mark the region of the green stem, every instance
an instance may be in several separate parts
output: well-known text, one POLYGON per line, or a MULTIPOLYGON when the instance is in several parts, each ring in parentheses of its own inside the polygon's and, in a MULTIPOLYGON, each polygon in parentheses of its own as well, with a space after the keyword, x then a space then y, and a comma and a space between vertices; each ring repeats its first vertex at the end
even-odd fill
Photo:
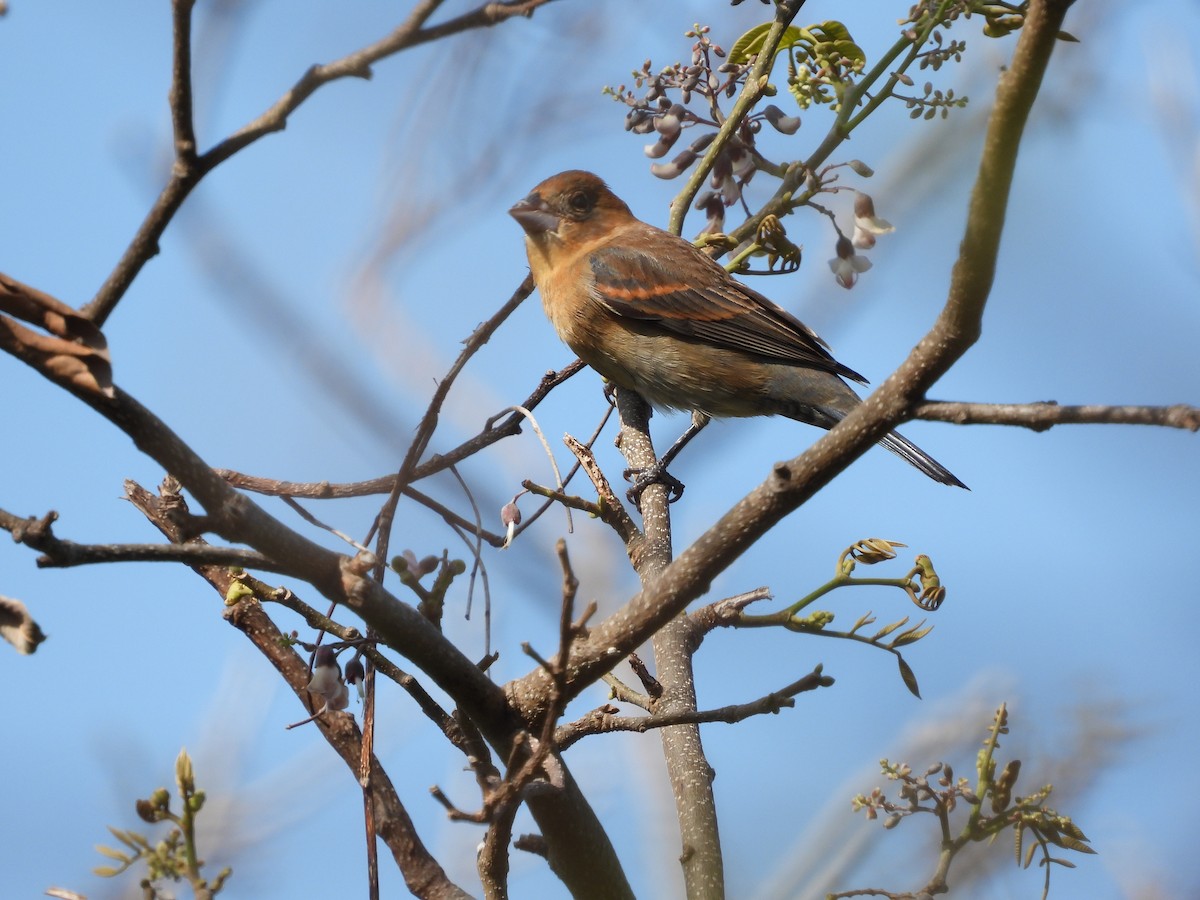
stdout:
POLYGON ((684 187, 672 202, 668 225, 668 230, 677 235, 682 233, 683 221, 700 187, 708 176, 716 160, 746 116, 762 97, 768 85, 778 46, 786 30, 799 11, 801 3, 790 2, 777 5, 776 17, 736 102, 703 156, 699 161, 684 187))
POLYGON ((839 574, 790 606, 774 613, 754 615, 744 613, 738 621, 739 627, 766 627, 776 625, 788 625, 794 615, 823 596, 838 588, 848 586, 888 586, 907 589, 909 578, 856 578, 852 576, 839 574))

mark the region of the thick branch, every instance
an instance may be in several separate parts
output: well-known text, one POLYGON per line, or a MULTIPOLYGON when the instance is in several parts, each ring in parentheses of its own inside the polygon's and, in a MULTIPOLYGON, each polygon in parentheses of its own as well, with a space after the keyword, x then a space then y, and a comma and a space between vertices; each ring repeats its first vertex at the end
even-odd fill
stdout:
MULTIPOLYGON (((373 813, 378 826, 378 834, 390 850, 410 889, 418 896, 459 900, 470 896, 449 880, 436 860, 423 844, 389 777, 376 758, 371 756, 373 813)), ((257 601, 243 600, 226 609, 225 618, 243 633, 280 673, 302 703, 307 702, 310 673, 304 660, 300 658, 257 601)), ((325 738, 353 772, 357 771, 361 753, 361 735, 351 714, 326 713, 313 720, 325 738)), ((177 541, 183 538, 169 504, 131 482, 126 482, 126 496, 167 537, 177 541)), ((236 583, 233 574, 226 567, 190 562, 191 567, 225 598, 236 583)))
MULTIPOLYGON (((347 558, 318 546, 274 519, 249 498, 235 491, 165 424, 119 387, 102 394, 85 385, 61 381, 34 361, 23 360, 110 421, 131 438, 140 451, 160 464, 205 508, 205 527, 231 542, 248 545, 270 559, 289 560, 289 572, 312 585, 331 601, 345 605, 375 629, 379 640, 408 658, 450 696, 505 759, 514 741, 531 719, 525 719, 506 702, 504 692, 412 607, 399 601, 379 584, 355 571, 347 558)), ((531 797, 529 805, 544 833, 551 865, 575 895, 586 896, 600 884, 606 885, 603 896, 632 896, 610 841, 578 786, 565 768, 560 788, 531 797)))
MULTIPOLYGON (((688 898, 724 898, 724 872, 718 820, 711 783, 715 773, 705 756, 698 723, 682 720, 677 724, 663 726, 660 734, 666 766, 675 803, 681 843, 680 859, 688 898)), ((677 615, 652 635, 657 681, 662 691, 653 698, 652 713, 667 716, 696 715, 697 703, 692 657, 704 636, 685 615, 677 615)), ((643 516, 643 534, 626 548, 644 586, 653 584, 672 559, 672 540, 667 485, 655 484, 643 492, 639 503, 643 516)), ((649 434, 648 407, 639 396, 618 388, 615 398, 621 421, 620 447, 632 467, 645 469, 658 463, 649 434)))

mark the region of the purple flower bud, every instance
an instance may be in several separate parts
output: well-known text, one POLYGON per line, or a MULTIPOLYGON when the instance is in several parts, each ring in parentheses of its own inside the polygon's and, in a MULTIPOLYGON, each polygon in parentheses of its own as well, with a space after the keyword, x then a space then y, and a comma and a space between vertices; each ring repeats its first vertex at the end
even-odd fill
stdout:
POLYGON ((724 184, 731 178, 732 172, 732 165, 728 151, 722 151, 715 160, 711 171, 710 184, 714 189, 725 190, 724 184))
POLYGON ((650 119, 650 114, 645 108, 634 108, 626 115, 625 124, 625 129, 637 133, 646 133, 653 128, 653 123, 650 119))
POLYGON ((789 116, 776 106, 768 104, 763 111, 763 115, 770 124, 779 132, 789 135, 796 133, 801 124, 801 120, 795 116, 789 116))
POLYGON ((505 537, 502 545, 502 549, 506 549, 511 543, 515 536, 515 532, 516 526, 520 524, 522 517, 521 512, 515 501, 520 494, 501 508, 501 521, 506 529, 505 537))
POLYGON ((662 137, 671 139, 672 141, 677 138, 681 130, 681 121, 678 117, 670 112, 656 118, 654 122, 654 128, 662 137))
POLYGON ((511 524, 515 525, 520 524, 522 517, 521 512, 515 501, 511 501, 502 507, 500 514, 502 524, 506 526, 511 524))
POLYGON ((721 189, 725 206, 732 206, 737 202, 741 195, 737 182, 731 177, 727 177, 721 185, 721 189))
POLYGON ((861 177, 873 177, 874 171, 872 168, 860 160, 855 159, 850 161, 846 164, 853 171, 861 177))
POLYGON ((646 145, 643 151, 646 156, 653 159, 661 158, 669 152, 678 138, 678 133, 671 137, 662 136, 655 144, 646 145))
POLYGON ((723 230, 724 224, 725 204, 721 195, 711 191, 702 194, 695 207, 702 210, 706 213, 706 224, 702 233, 718 233, 723 230))
POLYGON ((331 666, 336 668, 337 664, 335 652, 329 647, 323 644, 315 651, 314 667, 331 666))
POLYGON ((732 172, 735 177, 739 178, 743 178, 757 167, 753 154, 745 150, 739 149, 732 149, 729 154, 732 165, 732 172))
POLYGON ((668 163, 656 163, 651 165, 650 169, 652 174, 663 179, 671 179, 677 177, 691 165, 695 162, 698 157, 696 153, 689 149, 683 151, 668 163))

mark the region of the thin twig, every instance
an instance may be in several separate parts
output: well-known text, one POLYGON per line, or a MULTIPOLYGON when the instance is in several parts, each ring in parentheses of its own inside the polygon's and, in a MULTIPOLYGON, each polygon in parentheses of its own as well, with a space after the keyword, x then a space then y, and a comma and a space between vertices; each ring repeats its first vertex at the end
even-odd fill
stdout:
POLYGON ((292 497, 285 495, 280 495, 283 502, 295 511, 307 522, 332 534, 352 546, 358 551, 365 551, 368 549, 348 535, 321 521, 305 509, 292 497))
MULTIPOLYGON (((515 406, 510 409, 526 418, 541 443, 550 463, 556 481, 556 485, 561 493, 564 489, 565 485, 552 450, 531 411, 523 407, 515 406)), ((573 533, 573 522, 569 506, 564 505, 566 512, 568 533, 573 533)), ((504 409, 501 414, 510 411, 504 409)))
POLYGON ((612 707, 602 707, 574 722, 559 727, 555 734, 555 741, 561 749, 565 749, 582 738, 592 734, 622 731, 643 733, 647 731, 681 725, 723 722, 733 724, 755 715, 776 714, 785 708, 794 707, 794 695, 834 684, 834 678, 822 674, 822 666, 818 665, 812 672, 779 690, 747 703, 735 704, 710 710, 681 710, 636 717, 624 717, 613 714, 612 707))
POLYGON ((526 17, 550 0, 516 0, 484 3, 474 10, 427 30, 423 26, 444 0, 421 0, 413 9, 408 19, 385 38, 331 63, 311 66, 281 98, 261 115, 198 157, 195 153, 195 136, 191 133, 190 20, 192 1, 178 0, 175 4, 175 48, 171 97, 176 157, 170 178, 112 272, 90 302, 81 310, 83 315, 102 326, 146 263, 159 252, 159 240, 189 194, 211 170, 261 138, 284 129, 290 115, 321 86, 345 77, 370 78, 372 64, 407 49, 457 33, 501 23, 513 17, 526 17))
MULTIPOLYGON (((529 516, 523 517, 521 524, 517 527, 514 533, 514 539, 526 530, 557 502, 557 498, 549 499, 529 516)), ((600 421, 589 438, 583 446, 590 450, 602 431, 612 413, 612 407, 608 406, 600 421)), ((572 482, 575 475, 581 468, 578 460, 568 471, 562 480, 564 487, 572 482)), ((577 441, 569 435, 565 435, 564 440, 577 441)), ((582 361, 576 360, 575 362, 582 366, 582 361)), ((515 419, 520 414, 514 414, 515 419)))

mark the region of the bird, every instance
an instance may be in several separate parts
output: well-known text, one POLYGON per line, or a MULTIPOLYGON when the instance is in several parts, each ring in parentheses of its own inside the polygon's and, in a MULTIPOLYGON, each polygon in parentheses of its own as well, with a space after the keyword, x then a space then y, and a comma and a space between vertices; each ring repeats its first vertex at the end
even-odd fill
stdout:
MULTIPOLYGON (((692 412, 692 425, 650 471, 637 480, 629 495, 636 503, 644 487, 656 480, 666 481, 675 500, 683 486, 666 472, 667 464, 710 419, 778 415, 830 430, 862 401, 844 379, 866 385, 865 377, 835 359, 824 341, 796 317, 730 275, 721 265, 683 238, 639 220, 596 174, 572 169, 547 178, 508 211, 523 229, 531 276, 541 296, 544 311, 560 338, 581 360, 614 385, 634 391, 655 408, 692 412)), ((965 484, 933 458, 893 430, 878 442, 938 483, 965 488, 965 484)))

